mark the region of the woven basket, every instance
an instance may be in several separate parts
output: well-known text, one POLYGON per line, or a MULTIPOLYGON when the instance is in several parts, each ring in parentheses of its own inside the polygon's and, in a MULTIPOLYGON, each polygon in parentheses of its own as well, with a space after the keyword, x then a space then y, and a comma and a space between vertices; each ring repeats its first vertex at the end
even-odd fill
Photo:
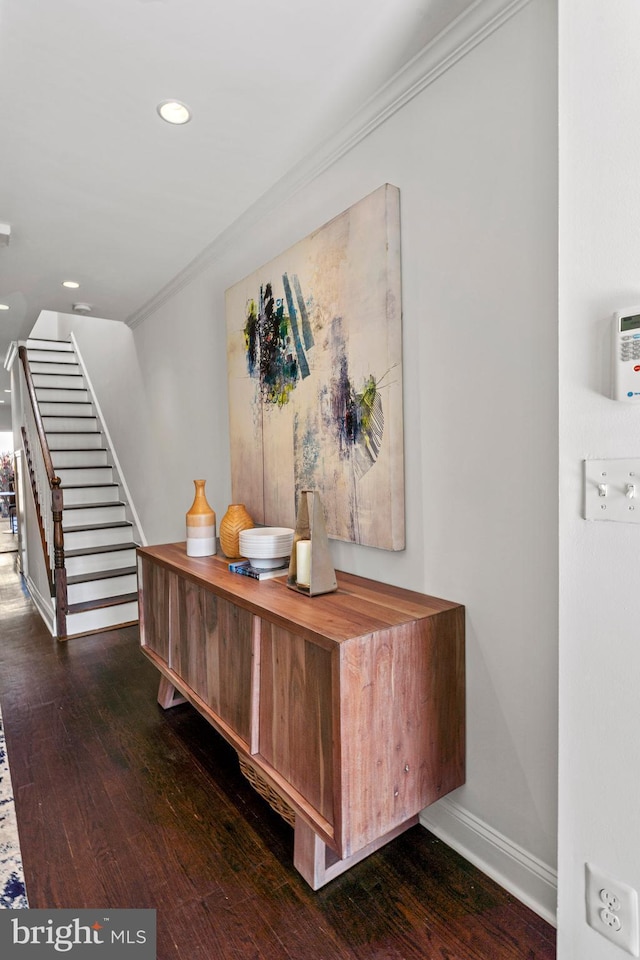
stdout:
POLYGON ((269 804, 271 808, 287 822, 291 827, 295 827, 295 812, 273 787, 265 780, 257 769, 244 758, 239 757, 240 770, 259 795, 269 804))

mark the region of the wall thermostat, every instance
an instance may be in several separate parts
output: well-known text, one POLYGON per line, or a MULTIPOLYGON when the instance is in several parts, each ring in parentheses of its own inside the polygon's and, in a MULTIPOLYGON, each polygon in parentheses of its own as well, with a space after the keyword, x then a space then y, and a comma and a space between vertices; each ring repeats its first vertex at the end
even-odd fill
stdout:
POLYGON ((613 341, 612 345, 613 387, 612 397, 616 400, 640 402, 640 306, 628 310, 616 312, 613 318, 613 341))

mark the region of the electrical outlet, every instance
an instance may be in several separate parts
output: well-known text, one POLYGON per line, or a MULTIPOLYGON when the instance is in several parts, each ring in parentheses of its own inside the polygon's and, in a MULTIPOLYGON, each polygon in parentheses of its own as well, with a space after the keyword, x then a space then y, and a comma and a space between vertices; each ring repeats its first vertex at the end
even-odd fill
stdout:
POLYGON ((638 896, 636 890, 621 882, 608 877, 590 863, 585 864, 587 922, 595 930, 633 956, 639 956, 639 937, 638 896))

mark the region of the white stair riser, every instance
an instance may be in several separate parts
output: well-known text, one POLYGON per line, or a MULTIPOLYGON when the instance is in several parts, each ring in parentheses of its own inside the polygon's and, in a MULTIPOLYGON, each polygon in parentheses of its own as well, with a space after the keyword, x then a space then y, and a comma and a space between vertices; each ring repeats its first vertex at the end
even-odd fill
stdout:
POLYGON ((62 486, 69 485, 75 486, 79 485, 109 483, 113 481, 112 469, 109 465, 102 467, 95 467, 79 468, 63 467, 56 471, 62 482, 62 486))
POLYGON ((138 602, 133 602, 100 609, 67 615, 67 635, 71 637, 78 634, 101 631, 125 623, 133 622, 138 620, 138 602))
POLYGON ((35 350, 48 351, 52 350, 58 352, 74 352, 73 344, 69 341, 63 341, 44 339, 28 338, 26 345, 28 350, 35 350))
POLYGON ((100 506, 82 506, 63 509, 63 531, 71 527, 120 522, 126 520, 124 504, 105 504, 100 506))
POLYGON ((111 503, 120 499, 119 488, 117 484, 112 485, 98 485, 84 486, 75 488, 66 486, 63 490, 63 499, 65 507, 73 506, 78 504, 87 503, 111 503))
POLYGON ((41 389, 75 389, 84 387, 84 381, 82 376, 78 374, 66 374, 32 373, 32 379, 36 390, 41 389))
POLYGON ((107 527, 103 529, 87 530, 75 532, 66 532, 64 535, 64 542, 65 550, 71 550, 88 548, 117 543, 121 543, 130 540, 133 544, 133 538, 131 528, 115 527, 107 527))
POLYGON ((62 350, 52 350, 28 349, 27 352, 29 363, 48 362, 52 363, 67 364, 71 363, 77 365, 77 361, 73 352, 69 352, 62 350))
POLYGON ((98 432, 92 433, 85 431, 80 433, 48 432, 47 439, 50 449, 65 449, 69 450, 90 448, 93 449, 104 449, 104 438, 102 434, 98 432))
POLYGON ((85 417, 95 419, 92 405, 86 403, 62 402, 58 403, 46 401, 38 404, 41 416, 44 417, 50 416, 58 418, 62 417, 79 418, 85 417))
POLYGON ((71 604, 123 595, 137 591, 137 574, 128 574, 126 575, 96 580, 90 580, 68 586, 68 602, 71 604))
POLYGON ((80 385, 77 389, 73 389, 61 387, 36 387, 36 395, 39 405, 49 401, 54 402, 89 403, 89 392, 80 385))
POLYGON ((136 549, 132 543, 131 549, 87 554, 76 557, 65 557, 65 564, 68 576, 73 576, 115 569, 125 566, 136 565, 136 549))
POLYGON ((81 373, 78 363, 59 363, 36 361, 30 361, 29 365, 31 370, 32 374, 42 373, 47 374, 61 374, 68 375, 81 373))
POLYGON ((99 425, 96 417, 83 417, 81 418, 69 417, 45 416, 42 418, 46 435, 48 436, 52 433, 66 432, 73 433, 94 433, 99 432, 99 425))
POLYGON ((50 444, 52 460, 55 469, 67 467, 82 467, 107 466, 107 451, 103 449, 87 450, 62 450, 52 449, 50 444))

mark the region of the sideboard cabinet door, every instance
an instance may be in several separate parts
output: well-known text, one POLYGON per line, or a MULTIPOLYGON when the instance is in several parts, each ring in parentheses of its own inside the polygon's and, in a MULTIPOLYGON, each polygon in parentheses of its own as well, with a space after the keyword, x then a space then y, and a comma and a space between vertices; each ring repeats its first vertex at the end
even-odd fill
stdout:
POLYGON ((154 652, 167 664, 169 663, 169 598, 172 584, 177 583, 177 574, 171 572, 164 567, 143 557, 139 557, 139 606, 140 628, 143 646, 154 652))
POLYGON ((248 744, 250 739, 251 702, 252 632, 253 615, 185 578, 180 578, 175 585, 175 594, 171 598, 170 651, 169 665, 208 706, 248 744))
POLYGON ((281 775, 323 819, 333 826, 335 817, 334 796, 335 783, 334 726, 332 676, 332 658, 338 652, 310 641, 278 625, 261 620, 259 744, 258 756, 281 775))
POLYGON ((252 635, 253 617, 250 612, 229 602, 202 586, 159 565, 142 558, 141 577, 141 614, 143 645, 159 656, 170 670, 219 718, 248 746, 250 741, 252 690, 252 635))

